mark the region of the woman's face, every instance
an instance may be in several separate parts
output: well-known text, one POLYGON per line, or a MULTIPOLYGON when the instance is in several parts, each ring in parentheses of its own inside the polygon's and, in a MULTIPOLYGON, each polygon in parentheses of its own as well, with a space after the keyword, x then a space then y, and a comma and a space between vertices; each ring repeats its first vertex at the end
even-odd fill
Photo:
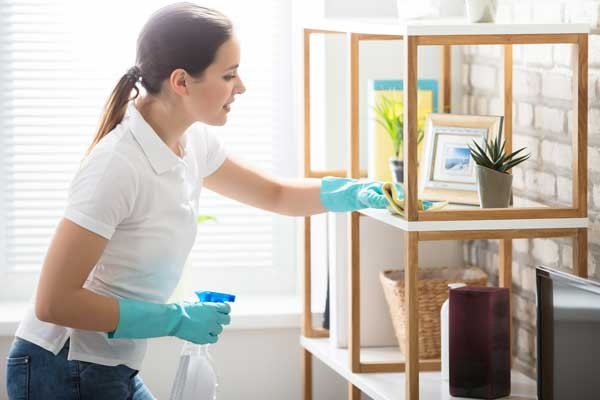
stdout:
POLYGON ((203 73, 201 78, 193 80, 188 87, 190 112, 194 115, 194 119, 210 125, 224 125, 227 120, 227 115, 231 108, 231 104, 234 100, 234 95, 245 92, 245 87, 237 72, 240 58, 240 51, 238 41, 233 37, 219 47, 214 61, 203 73))

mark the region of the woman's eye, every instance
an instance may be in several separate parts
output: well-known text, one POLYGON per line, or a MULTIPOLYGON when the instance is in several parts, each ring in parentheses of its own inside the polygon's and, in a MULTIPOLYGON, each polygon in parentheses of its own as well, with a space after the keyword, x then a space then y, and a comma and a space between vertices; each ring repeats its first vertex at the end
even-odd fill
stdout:
POLYGON ((227 81, 229 81, 235 78, 237 76, 234 74, 229 74, 231 75, 227 75, 223 78, 227 81))

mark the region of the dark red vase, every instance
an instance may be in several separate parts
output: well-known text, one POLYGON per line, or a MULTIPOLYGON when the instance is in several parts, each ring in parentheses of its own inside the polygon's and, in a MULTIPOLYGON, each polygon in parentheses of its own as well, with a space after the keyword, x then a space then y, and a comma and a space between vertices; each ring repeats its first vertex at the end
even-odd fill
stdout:
POLYGON ((493 399, 510 395, 510 340, 509 327, 510 315, 509 290, 505 288, 474 286, 467 286, 449 291, 449 376, 450 392, 451 396, 487 399, 493 399))

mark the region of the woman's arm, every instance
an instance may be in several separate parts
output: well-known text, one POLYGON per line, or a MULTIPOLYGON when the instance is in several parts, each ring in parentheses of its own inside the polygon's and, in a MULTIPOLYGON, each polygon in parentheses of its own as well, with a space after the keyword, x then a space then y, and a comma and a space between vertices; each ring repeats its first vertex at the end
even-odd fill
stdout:
POLYGON ((306 216, 325 212, 326 210, 320 202, 320 190, 321 180, 316 178, 296 179, 280 179, 254 169, 235 159, 227 158, 221 166, 212 174, 204 179, 204 186, 213 191, 225 196, 249 205, 269 211, 290 216, 306 216))
POLYGON ((119 307, 116 299, 96 294, 82 287, 92 269, 96 264, 106 246, 108 240, 68 220, 63 218, 58 225, 44 261, 37 289, 35 308, 35 312, 38 319, 60 325, 78 329, 106 332, 110 332, 116 329, 119 318, 119 307))

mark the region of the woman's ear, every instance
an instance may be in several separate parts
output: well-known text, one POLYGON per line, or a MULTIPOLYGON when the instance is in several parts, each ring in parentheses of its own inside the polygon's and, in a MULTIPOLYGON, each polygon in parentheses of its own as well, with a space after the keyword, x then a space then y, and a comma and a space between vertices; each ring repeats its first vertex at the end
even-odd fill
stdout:
POLYGON ((181 96, 186 96, 189 94, 188 87, 189 82, 191 78, 184 69, 179 68, 172 71, 172 72, 169 78, 169 85, 173 91, 181 96))

